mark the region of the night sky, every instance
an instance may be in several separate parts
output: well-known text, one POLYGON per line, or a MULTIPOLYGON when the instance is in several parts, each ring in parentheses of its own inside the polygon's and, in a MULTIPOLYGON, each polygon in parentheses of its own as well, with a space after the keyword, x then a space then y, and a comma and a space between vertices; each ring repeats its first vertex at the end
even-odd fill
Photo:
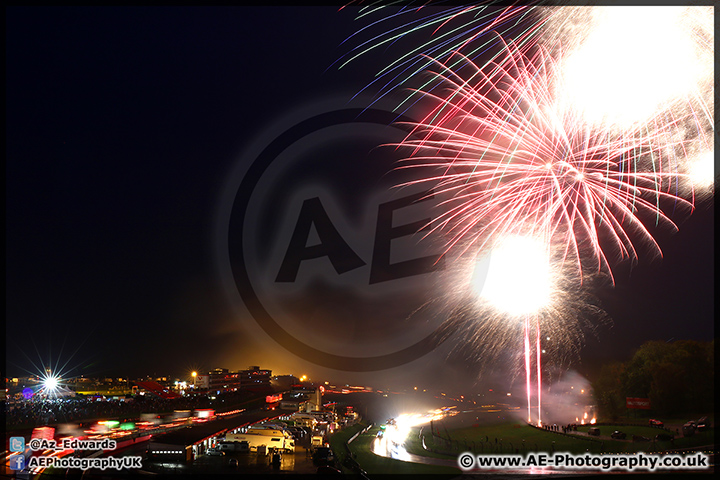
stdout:
MULTIPOLYGON (((334 7, 172 8, 126 8, 10 8, 6 10, 6 246, 6 376, 19 376, 36 371, 32 364, 65 362, 73 375, 187 375, 188 371, 221 367, 238 369, 257 364, 278 373, 303 373, 372 382, 373 374, 353 377, 331 369, 318 369, 271 341, 262 342, 245 333, 243 325, 254 320, 231 306, 219 275, 216 254, 217 218, 223 190, 244 149, 286 113, 308 102, 351 97, 369 83, 385 57, 368 55, 339 71, 333 64, 350 49, 341 43, 361 26, 351 10, 334 7)), ((714 250, 712 201, 705 200, 687 220, 679 216, 680 232, 658 235, 665 259, 643 261, 631 271, 620 269, 615 287, 595 292, 614 322, 597 330, 598 338, 588 337, 578 369, 589 371, 600 362, 627 359, 644 340, 713 339, 714 250)), ((432 370, 417 362, 403 376, 409 381, 435 377, 446 369, 461 373, 462 365, 432 361, 432 370)), ((383 378, 403 377, 402 366, 383 378)))

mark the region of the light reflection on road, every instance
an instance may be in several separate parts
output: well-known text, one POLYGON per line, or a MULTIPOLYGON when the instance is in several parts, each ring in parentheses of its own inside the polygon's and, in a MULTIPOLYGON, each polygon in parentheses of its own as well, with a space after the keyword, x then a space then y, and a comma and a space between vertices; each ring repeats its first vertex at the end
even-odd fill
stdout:
MULTIPOLYGON (((458 460, 454 460, 422 456, 409 453, 404 446, 410 434, 415 434, 414 427, 430 423, 431 420, 436 420, 444 416, 431 413, 424 415, 416 414, 402 415, 395 419, 394 424, 385 425, 385 431, 381 430, 372 443, 371 450, 376 455, 401 461, 431 465, 451 466, 459 469, 458 460)), ((614 470, 605 472, 588 470, 563 469, 548 467, 526 467, 528 468, 488 469, 475 468, 465 473, 476 474, 533 475, 594 475, 599 473, 608 474, 627 474, 622 470, 614 470)), ((473 412, 462 412, 474 414, 473 412)))
POLYGON ((372 444, 372 452, 377 455, 407 462, 452 466, 456 466, 456 462, 443 459, 439 459, 421 456, 409 453, 405 447, 405 443, 412 432, 412 428, 430 423, 433 420, 439 420, 448 414, 437 409, 426 414, 404 414, 399 416, 386 426, 384 431, 380 431, 372 444))
MULTIPOLYGON (((410 453, 404 448, 404 443, 398 444, 384 436, 376 437, 372 445, 372 452, 377 455, 402 461, 430 465, 436 465, 449 466, 458 468, 458 461, 415 455, 410 453)), ((559 474, 588 475, 600 473, 628 473, 623 471, 595 472, 585 470, 555 469, 548 467, 531 467, 527 468, 499 469, 474 469, 466 473, 500 474, 509 475, 526 475, 530 474, 535 475, 559 474)))
POLYGON ((403 444, 397 444, 385 437, 376 437, 373 443, 372 451, 377 455, 404 461, 412 461, 411 454, 408 453, 403 444))

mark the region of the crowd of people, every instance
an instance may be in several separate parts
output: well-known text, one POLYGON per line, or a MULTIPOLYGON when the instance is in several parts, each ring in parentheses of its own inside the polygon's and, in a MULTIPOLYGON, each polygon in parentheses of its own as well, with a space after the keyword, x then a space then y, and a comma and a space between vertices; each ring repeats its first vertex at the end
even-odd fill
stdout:
POLYGON ((562 431, 562 433, 566 433, 570 431, 577 431, 577 424, 572 424, 562 425, 558 426, 557 424, 550 425, 546 424, 542 426, 546 430, 558 432, 562 431))
POLYGON ((176 410, 188 410, 210 408, 219 411, 244 401, 251 400, 254 396, 249 392, 238 391, 221 393, 213 399, 204 394, 189 395, 173 399, 166 399, 152 394, 131 396, 119 399, 107 399, 80 396, 56 398, 36 397, 30 399, 11 402, 5 402, 5 420, 7 428, 32 427, 68 423, 82 423, 102 419, 120 419, 120 421, 137 419, 144 413, 168 414, 176 410))

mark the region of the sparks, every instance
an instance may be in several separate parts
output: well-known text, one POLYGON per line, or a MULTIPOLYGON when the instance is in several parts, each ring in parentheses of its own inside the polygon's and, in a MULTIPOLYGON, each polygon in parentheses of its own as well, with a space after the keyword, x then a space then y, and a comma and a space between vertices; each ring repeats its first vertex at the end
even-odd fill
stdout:
POLYGON ((541 49, 529 57, 510 42, 503 58, 480 67, 467 58, 464 76, 439 61, 435 79, 446 88, 445 93, 423 92, 436 106, 422 121, 411 125, 413 131, 399 146, 413 152, 404 162, 404 168, 423 168, 432 173, 415 182, 432 183, 436 194, 447 197, 435 228, 445 230, 449 235, 447 251, 461 243, 487 245, 507 235, 529 235, 563 247, 563 260, 573 260, 582 278, 586 258, 592 258, 594 269, 612 275, 613 253, 621 259, 637 260, 636 236, 657 253, 662 253, 646 223, 662 224, 677 229, 674 223, 664 212, 662 206, 667 202, 674 208, 684 206, 691 212, 694 203, 674 193, 681 174, 668 152, 665 134, 678 122, 654 126, 652 130, 643 126, 616 134, 606 129, 589 126, 574 112, 558 109, 554 93, 563 79, 558 62, 541 49))

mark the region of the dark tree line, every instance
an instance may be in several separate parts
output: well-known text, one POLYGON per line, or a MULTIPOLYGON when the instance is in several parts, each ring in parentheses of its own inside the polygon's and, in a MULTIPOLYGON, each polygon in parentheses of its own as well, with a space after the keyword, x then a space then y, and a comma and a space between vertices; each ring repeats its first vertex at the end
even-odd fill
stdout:
POLYGON ((670 343, 659 341, 650 341, 643 344, 629 361, 612 363, 603 366, 592 385, 600 416, 607 419, 615 419, 626 414, 626 397, 650 398, 652 414, 661 415, 707 412, 714 409, 714 342, 701 342, 684 340, 670 343))

